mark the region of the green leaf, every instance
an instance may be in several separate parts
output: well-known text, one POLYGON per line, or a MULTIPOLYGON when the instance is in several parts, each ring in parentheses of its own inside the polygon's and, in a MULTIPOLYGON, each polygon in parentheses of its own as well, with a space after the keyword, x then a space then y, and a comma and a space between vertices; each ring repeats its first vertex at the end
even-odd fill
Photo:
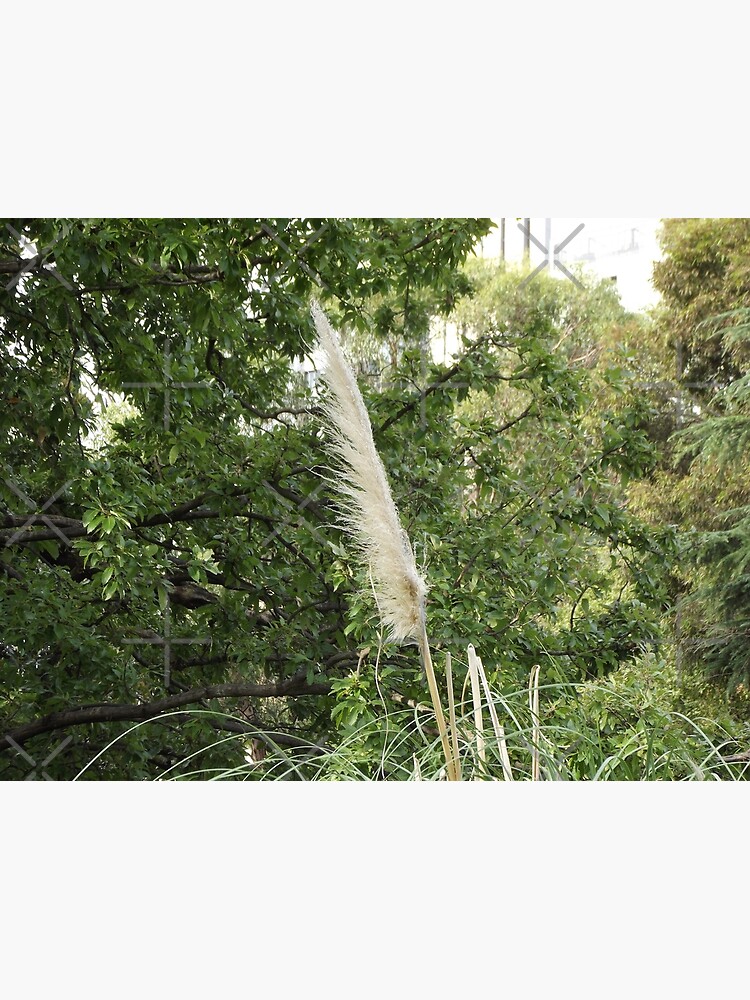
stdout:
POLYGON ((89 530, 93 530, 100 521, 103 515, 99 510, 90 509, 85 511, 82 516, 82 524, 89 530))

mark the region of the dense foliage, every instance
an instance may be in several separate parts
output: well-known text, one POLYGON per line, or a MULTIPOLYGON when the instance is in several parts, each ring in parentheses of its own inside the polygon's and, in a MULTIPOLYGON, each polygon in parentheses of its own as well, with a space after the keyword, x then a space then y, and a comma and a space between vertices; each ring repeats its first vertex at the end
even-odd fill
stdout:
MULTIPOLYGON (((519 272, 468 257, 488 220, 10 220, 0 233, 0 353, 2 449, 0 712, 3 775, 23 779, 33 767, 53 777, 148 778, 164 773, 262 773, 276 751, 333 761, 332 776, 403 776, 413 773, 414 741, 392 738, 395 719, 418 712, 426 691, 415 649, 382 645, 367 577, 342 533, 326 479, 329 461, 318 413, 309 301, 317 295, 357 360, 378 446, 406 527, 429 582, 428 625, 437 663, 453 652, 456 700, 465 707, 463 658, 469 641, 480 649, 492 688, 511 705, 538 664, 546 722, 554 720, 557 776, 596 778, 605 759, 631 747, 611 776, 645 777, 667 735, 665 704, 649 717, 653 679, 665 673, 663 614, 675 592, 676 521, 655 516, 654 483, 665 473, 666 399, 642 390, 663 372, 664 349, 642 349, 651 334, 647 321, 624 312, 611 285, 578 286, 542 275, 525 284, 519 272), (622 698, 620 676, 628 681, 630 710, 620 717, 610 698, 622 698)), ((659 777, 691 774, 683 761, 659 777)), ((523 726, 513 766, 523 767, 523 726)), ((430 740, 429 723, 415 731, 430 740)))
MULTIPOLYGON (((316 422, 305 418, 311 401, 297 369, 311 331, 307 302, 312 288, 337 307, 342 322, 369 329, 368 302, 391 294, 401 304, 402 321, 420 287, 440 288, 446 308, 460 277, 456 268, 490 224, 482 220, 9 220, 0 233, 2 376, 3 621, 2 704, 4 743, 2 766, 23 777, 29 767, 18 746, 39 762, 66 732, 74 738, 46 769, 54 776, 71 776, 131 722, 230 696, 249 723, 283 730, 278 739, 290 743, 296 730, 321 736, 330 728, 329 683, 358 657, 343 632, 349 621, 347 595, 340 586, 341 542, 331 520, 318 468, 323 456, 316 422), (300 399, 289 397, 296 380, 300 399)), ((216 740, 208 722, 192 714, 140 728, 99 761, 95 774, 139 778, 216 740)))
POLYGON ((655 283, 662 294, 660 325, 665 341, 672 344, 679 362, 674 394, 681 416, 649 504, 655 515, 681 524, 683 556, 677 570, 677 647, 688 668, 705 672, 726 688, 734 714, 749 716, 750 658, 748 643, 750 632, 750 472, 746 458, 750 427, 750 221, 746 219, 678 219, 664 222, 662 240, 666 256, 655 268, 655 283))

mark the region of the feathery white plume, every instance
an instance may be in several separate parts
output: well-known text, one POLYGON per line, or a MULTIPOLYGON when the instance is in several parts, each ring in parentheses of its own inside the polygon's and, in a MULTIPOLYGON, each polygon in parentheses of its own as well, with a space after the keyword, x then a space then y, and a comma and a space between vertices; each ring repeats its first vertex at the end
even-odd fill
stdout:
POLYGON ((382 462, 375 448, 369 416, 352 370, 343 353, 338 337, 318 303, 313 302, 311 309, 318 337, 318 345, 325 356, 324 380, 331 394, 321 403, 332 435, 332 448, 341 463, 333 484, 343 499, 344 523, 369 566, 382 622, 388 630, 388 640, 399 642, 411 639, 418 640, 424 628, 424 610, 427 585, 417 569, 409 539, 401 525, 382 462))
POLYGON ((410 542, 400 523, 383 465, 374 445, 370 420, 352 370, 345 358, 337 336, 317 302, 313 302, 311 309, 318 337, 318 345, 327 359, 324 379, 331 393, 322 404, 333 439, 332 448, 341 465, 333 482, 343 500, 344 525, 354 538, 369 567, 382 622, 388 628, 388 639, 400 642, 414 638, 419 647, 445 758, 448 780, 460 780, 460 769, 451 749, 428 641, 425 618, 426 583, 418 572, 410 542))

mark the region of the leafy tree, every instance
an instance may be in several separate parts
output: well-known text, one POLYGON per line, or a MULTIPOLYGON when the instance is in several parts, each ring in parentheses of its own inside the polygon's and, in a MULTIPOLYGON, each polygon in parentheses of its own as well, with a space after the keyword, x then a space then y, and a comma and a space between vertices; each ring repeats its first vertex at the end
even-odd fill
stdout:
POLYGON ((750 219, 710 219, 668 219, 663 221, 659 240, 664 256, 654 267, 654 285, 662 295, 662 326, 668 341, 678 352, 678 375, 695 390, 701 389, 699 383, 724 384, 736 378, 747 355, 746 345, 740 343, 728 344, 722 336, 721 329, 732 325, 728 315, 722 323, 710 322, 717 316, 738 308, 750 306, 750 219))
MULTIPOLYGON (((159 716, 160 722, 137 729, 86 773, 116 777, 145 777, 221 738, 210 727, 277 730, 275 741, 285 746, 327 731, 329 683, 358 656, 344 638, 348 602, 335 577, 341 550, 317 469, 322 456, 316 422, 308 419, 312 398, 298 367, 311 333, 307 299, 313 289, 351 326, 369 326, 365 305, 376 295, 403 299, 416 288, 453 288, 457 266, 489 227, 487 220, 17 220, 0 229, 2 373, 2 598, 4 627, 0 705, 4 731, 2 766, 22 777, 29 768, 19 749, 44 760, 51 734, 75 738, 48 766, 53 775, 70 776, 133 722, 159 716), (193 712, 233 706, 240 722, 193 712), (190 716, 165 716, 165 712, 191 708, 190 716)), ((202 763, 240 753, 235 742, 203 755, 202 763)))
POLYGON ((653 516, 680 524, 683 556, 676 573, 678 651, 688 668, 698 667, 725 686, 736 714, 748 715, 750 672, 747 641, 750 631, 750 594, 747 571, 750 560, 750 481, 743 457, 750 434, 750 405, 748 315, 750 303, 750 223, 745 219, 665 220, 661 239, 666 256, 655 268, 655 283, 664 298, 659 324, 678 351, 681 373, 672 398, 680 410, 671 448, 649 501, 653 516))
POLYGON ((638 360, 626 348, 639 323, 620 308, 611 286, 580 289, 542 275, 524 286, 519 273, 488 265, 459 267, 490 224, 485 220, 10 220, 0 266, 10 284, 2 296, 2 525, 3 621, 0 702, 6 746, 0 764, 12 776, 25 777, 32 760, 45 761, 57 740, 73 737, 45 768, 51 776, 66 777, 88 764, 85 777, 151 777, 172 768, 209 774, 243 766, 249 737, 259 757, 271 748, 310 752, 354 738, 370 772, 378 775, 384 742, 379 717, 419 703, 426 694, 415 649, 379 646, 366 573, 356 568, 330 502, 314 380, 300 366, 311 340, 308 300, 314 292, 360 354, 367 375, 362 380, 376 436, 403 518, 430 581, 429 624, 438 655, 479 643, 495 687, 516 689, 539 663, 549 684, 597 679, 638 658, 658 635, 671 533, 651 526, 625 504, 625 486, 650 473, 657 456, 648 428, 654 414, 638 387, 638 360), (455 356, 438 364, 425 349, 427 331, 442 316, 463 332, 455 356), (22 257, 15 233, 51 252, 22 257))

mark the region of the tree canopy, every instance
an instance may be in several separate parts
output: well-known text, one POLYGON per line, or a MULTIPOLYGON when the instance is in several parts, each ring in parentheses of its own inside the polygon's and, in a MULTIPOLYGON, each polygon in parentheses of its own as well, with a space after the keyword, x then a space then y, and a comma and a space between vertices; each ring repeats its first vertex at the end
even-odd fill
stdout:
MULTIPOLYGON (((642 388, 662 372, 660 351, 642 349, 652 335, 648 320, 624 311, 610 283, 555 281, 470 257, 491 222, 476 219, 15 220, 0 230, 1 515, 0 523, 3 630, 0 648, 0 768, 10 777, 26 777, 32 759, 52 778, 150 778, 165 774, 247 773, 246 762, 279 749, 315 753, 345 742, 369 776, 396 777, 413 751, 408 741, 384 754, 383 717, 424 701, 425 688, 415 648, 382 643, 365 567, 357 565, 327 481, 330 461, 320 418, 310 301, 319 298, 357 365, 375 436, 406 529, 429 583, 427 617, 436 655, 462 656, 468 642, 479 645, 494 689, 509 694, 524 687, 538 666, 563 730, 580 706, 577 691, 601 691, 664 649, 664 612, 673 596, 677 525, 654 516, 658 503, 630 503, 631 490, 664 475, 659 399, 642 388), (434 351, 441 329, 451 351, 434 351)), ((601 768, 603 740, 627 742, 616 710, 592 694, 599 744, 562 732, 560 752, 572 777, 592 777, 601 768)))
POLYGON ((657 515, 679 522, 682 538, 682 557, 676 570, 680 583, 676 607, 678 648, 688 666, 708 674, 726 689, 735 715, 749 716, 750 661, 747 640, 750 635, 750 595, 747 568, 750 563, 750 485, 746 455, 750 434, 750 222, 746 219, 665 219, 662 235, 665 258, 655 266, 655 284, 662 294, 659 328, 676 346, 678 361, 676 386, 680 416, 667 461, 663 461, 651 507, 657 515))

